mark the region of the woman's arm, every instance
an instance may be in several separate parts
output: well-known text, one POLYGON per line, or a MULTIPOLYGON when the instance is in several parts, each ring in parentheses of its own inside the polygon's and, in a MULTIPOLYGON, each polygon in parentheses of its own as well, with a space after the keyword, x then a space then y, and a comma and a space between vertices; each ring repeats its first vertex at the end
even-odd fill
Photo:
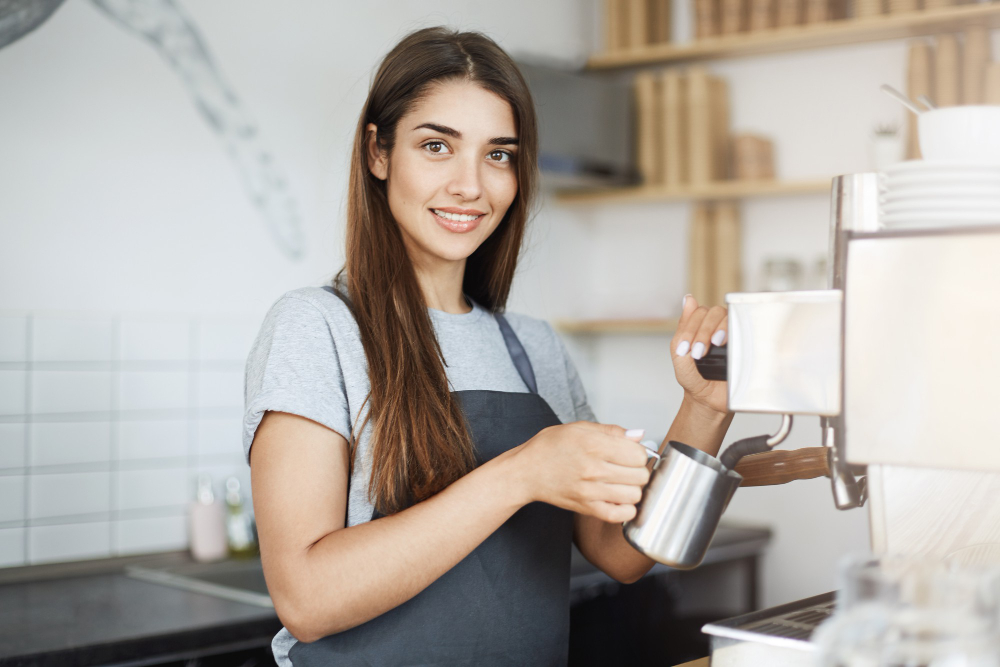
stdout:
POLYGON ((619 523, 634 515, 634 504, 648 476, 642 447, 614 434, 613 427, 589 423, 561 425, 544 430, 529 441, 481 465, 434 496, 393 515, 345 529, 348 482, 348 448, 344 437, 311 420, 287 413, 267 412, 259 425, 251 449, 252 489, 265 577, 279 617, 294 636, 306 643, 360 624, 412 598, 465 557, 523 505, 538 500, 619 523))
MULTIPOLYGON (((681 406, 659 450, 662 454, 670 440, 684 443, 713 455, 717 455, 733 417, 732 413, 725 411, 727 387, 725 382, 710 382, 702 379, 693 361, 687 354, 698 342, 703 344, 699 350, 704 354, 712 340, 725 343, 726 309, 700 307, 689 294, 685 299, 681 320, 670 344, 676 378, 685 390, 681 406)), ((631 583, 638 580, 656 563, 637 551, 625 541, 621 524, 607 523, 592 517, 577 515, 574 521, 574 539, 582 554, 593 564, 613 578, 623 583, 631 583)))

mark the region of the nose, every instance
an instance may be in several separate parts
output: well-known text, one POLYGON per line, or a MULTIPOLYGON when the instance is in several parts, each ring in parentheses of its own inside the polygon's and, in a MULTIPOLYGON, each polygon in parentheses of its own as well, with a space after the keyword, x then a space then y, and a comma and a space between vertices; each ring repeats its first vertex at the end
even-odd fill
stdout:
POLYGON ((455 171, 451 174, 451 179, 447 187, 447 193, 460 197, 463 201, 476 201, 482 196, 482 187, 479 161, 470 154, 453 161, 455 171))

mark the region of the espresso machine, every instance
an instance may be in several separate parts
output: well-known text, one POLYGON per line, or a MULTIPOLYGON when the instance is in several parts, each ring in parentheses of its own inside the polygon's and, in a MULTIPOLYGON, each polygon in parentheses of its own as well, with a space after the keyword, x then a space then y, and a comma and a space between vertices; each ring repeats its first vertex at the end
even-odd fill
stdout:
MULTIPOLYGON (((1000 329, 1000 223, 988 225, 882 229, 879 224, 877 173, 840 176, 833 180, 831 204, 829 290, 727 294, 729 313, 728 345, 712 349, 698 366, 706 377, 726 375, 730 411, 819 417, 818 441, 826 448, 833 503, 841 510, 865 506, 869 515, 872 548, 875 555, 899 553, 946 557, 965 547, 1000 543, 1000 420, 994 414, 1000 393, 1000 348, 992 339, 1000 329)), ((713 665, 809 664, 809 639, 815 626, 835 611, 832 593, 704 626, 713 641, 713 665)))

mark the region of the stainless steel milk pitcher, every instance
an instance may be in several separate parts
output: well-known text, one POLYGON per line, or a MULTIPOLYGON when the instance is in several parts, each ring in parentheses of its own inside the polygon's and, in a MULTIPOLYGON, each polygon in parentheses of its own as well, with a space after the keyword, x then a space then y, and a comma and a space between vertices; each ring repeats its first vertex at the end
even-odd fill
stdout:
POLYGON ((645 487, 634 518, 623 525, 625 539, 637 550, 656 561, 678 569, 691 569, 700 564, 704 558, 722 515, 744 478, 733 469, 741 457, 767 451, 786 438, 792 423, 792 416, 784 415, 781 429, 773 436, 764 435, 739 441, 730 446, 720 458, 682 443, 671 441, 663 455, 649 453, 658 460, 645 487))

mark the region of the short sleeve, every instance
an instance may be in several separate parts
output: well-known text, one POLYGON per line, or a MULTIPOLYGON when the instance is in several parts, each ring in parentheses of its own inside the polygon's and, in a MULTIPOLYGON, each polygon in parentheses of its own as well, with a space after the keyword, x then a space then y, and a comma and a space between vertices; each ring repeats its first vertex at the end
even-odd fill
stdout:
POLYGON ((250 462, 250 450, 257 427, 266 411, 278 411, 299 415, 321 424, 350 440, 350 413, 344 378, 330 324, 318 308, 306 300, 286 294, 273 305, 267 314, 247 359, 245 374, 245 399, 243 425, 243 445, 246 462, 250 462))
POLYGON ((550 332, 555 340, 562 358, 565 370, 567 383, 572 402, 576 420, 598 422, 597 418, 589 404, 583 385, 575 365, 559 334, 549 325, 550 332))

